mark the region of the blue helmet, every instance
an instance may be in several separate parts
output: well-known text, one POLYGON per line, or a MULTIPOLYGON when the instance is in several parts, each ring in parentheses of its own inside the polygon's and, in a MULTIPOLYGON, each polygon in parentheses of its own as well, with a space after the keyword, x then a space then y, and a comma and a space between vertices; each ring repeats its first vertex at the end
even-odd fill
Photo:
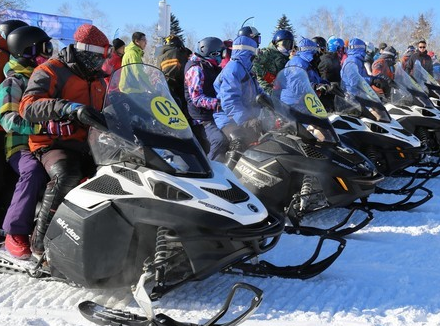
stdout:
POLYGON ((272 42, 274 45, 278 42, 283 40, 287 40, 292 41, 292 43, 293 45, 294 37, 293 33, 288 30, 286 30, 282 29, 284 30, 279 30, 275 33, 273 37, 272 42))
POLYGON ((333 36, 329 38, 327 42, 327 48, 329 52, 336 52, 342 48, 344 47, 344 43, 343 39, 339 38, 337 38, 334 36, 333 36))
POLYGON ((255 27, 249 26, 243 26, 238 32, 237 36, 245 36, 250 38, 254 40, 259 45, 261 42, 261 35, 255 27))

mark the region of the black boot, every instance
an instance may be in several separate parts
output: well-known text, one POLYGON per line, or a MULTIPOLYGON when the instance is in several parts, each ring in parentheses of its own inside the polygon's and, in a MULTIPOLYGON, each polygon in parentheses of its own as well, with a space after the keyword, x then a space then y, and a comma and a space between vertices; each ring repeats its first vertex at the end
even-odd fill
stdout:
POLYGON ((56 195, 56 188, 51 181, 48 185, 43 197, 42 205, 37 217, 36 224, 33 233, 31 237, 31 250, 35 255, 40 256, 44 253, 44 244, 43 240, 49 225, 59 203, 55 203, 56 195))
POLYGON ((57 162, 52 166, 51 171, 52 175, 51 180, 48 184, 44 194, 41 208, 38 214, 35 228, 31 238, 31 250, 35 255, 40 256, 44 253, 44 238, 50 223, 57 209, 64 199, 68 192, 78 185, 82 177, 81 167, 78 160, 69 160, 65 159, 57 162))

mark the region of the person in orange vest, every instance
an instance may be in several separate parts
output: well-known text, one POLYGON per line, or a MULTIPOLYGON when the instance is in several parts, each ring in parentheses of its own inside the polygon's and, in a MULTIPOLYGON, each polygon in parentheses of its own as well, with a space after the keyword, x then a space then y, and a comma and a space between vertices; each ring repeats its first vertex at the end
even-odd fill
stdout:
POLYGON ((41 256, 44 252, 44 246, 43 239, 54 214, 68 192, 79 184, 83 178, 94 173, 95 167, 86 141, 88 128, 68 118, 82 107, 88 106, 98 110, 102 109, 106 89, 105 74, 101 68, 104 61, 111 53, 111 46, 105 34, 95 26, 90 24, 83 24, 74 32, 74 43, 61 50, 57 58, 52 58, 35 68, 19 106, 20 115, 25 119, 31 122, 48 122, 47 135, 29 135, 29 148, 39 159, 45 168, 50 180, 47 185, 43 198, 42 204, 31 239, 31 250, 36 257, 41 256))
MULTIPOLYGON (((378 59, 373 62, 372 69, 372 75, 376 76, 380 75, 385 77, 385 80, 394 80, 394 65, 396 64, 397 56, 397 52, 393 46, 387 46, 381 53, 378 59)), ((371 85, 378 95, 383 96, 389 97, 389 93, 391 90, 388 83, 384 83, 384 87, 380 88, 375 85, 371 85)))

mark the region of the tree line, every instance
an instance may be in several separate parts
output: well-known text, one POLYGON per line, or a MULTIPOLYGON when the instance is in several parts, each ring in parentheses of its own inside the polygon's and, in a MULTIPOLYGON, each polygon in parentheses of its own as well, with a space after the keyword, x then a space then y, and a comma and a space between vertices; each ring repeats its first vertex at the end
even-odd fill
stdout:
MULTIPOLYGON (((345 39, 357 37, 367 42, 371 42, 377 46, 382 42, 393 45, 401 55, 409 45, 417 43, 421 39, 426 39, 428 46, 428 50, 437 53, 440 49, 439 31, 434 29, 435 14, 433 10, 419 14, 415 17, 404 16, 399 18, 380 18, 368 17, 360 13, 352 15, 347 14, 341 6, 332 10, 325 7, 320 7, 309 14, 305 20, 304 16, 296 22, 292 22, 284 12, 274 24, 273 34, 277 29, 288 29, 296 35, 296 31, 301 30, 303 35, 307 37, 321 36, 327 39, 332 35, 345 39)), ((149 25, 139 24, 127 24, 122 28, 114 31, 107 14, 94 2, 90 0, 79 0, 75 2, 65 2, 60 5, 57 14, 65 16, 78 16, 90 20, 108 36, 110 40, 116 37, 123 39, 126 43, 130 43, 132 31, 142 31, 147 35, 148 47, 144 58, 147 63, 155 64, 155 58, 156 48, 162 45, 162 39, 157 36, 157 26, 156 21, 149 25)), ((186 33, 177 16, 171 13, 171 33, 180 36, 188 49, 195 49, 198 39, 194 33, 186 33)), ((26 10, 26 0, 0 0, 0 8, 26 10)), ((224 39, 233 39, 240 25, 227 22, 221 29, 224 35, 217 35, 224 39)))

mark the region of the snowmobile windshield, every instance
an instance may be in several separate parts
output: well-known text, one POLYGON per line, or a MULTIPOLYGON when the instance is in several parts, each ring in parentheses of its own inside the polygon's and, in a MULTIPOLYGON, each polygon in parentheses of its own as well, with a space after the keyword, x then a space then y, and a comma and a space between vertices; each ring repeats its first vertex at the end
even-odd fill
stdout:
POLYGON ((435 80, 433 76, 428 73, 422 66, 419 60, 416 60, 413 67, 412 75, 413 77, 416 81, 423 89, 427 94, 429 92, 427 84, 428 85, 440 86, 440 84, 435 80))
POLYGON ((339 143, 339 138, 336 133, 328 118, 328 113, 317 95, 312 88, 307 74, 305 70, 299 67, 292 66, 285 68, 279 72, 274 83, 274 89, 272 93, 272 100, 276 114, 281 117, 282 127, 287 130, 287 126, 296 126, 298 135, 321 142, 335 143, 339 143))
POLYGON ((337 96, 335 98, 335 107, 337 112, 343 114, 354 114, 363 117, 382 122, 390 122, 391 118, 381 100, 376 93, 368 83, 360 74, 357 67, 354 63, 350 63, 345 66, 343 71, 344 75, 344 81, 340 84, 345 93, 345 98, 337 96))
POLYGON ((424 91, 422 87, 409 75, 404 71, 400 62, 395 65, 395 73, 394 78, 395 86, 392 90, 390 100, 391 103, 398 106, 403 105, 409 106, 416 105, 429 108, 433 108, 433 104, 428 95, 424 91))
POLYGON ((105 118, 106 131, 93 128, 90 133, 89 141, 96 164, 105 165, 120 162, 128 162, 141 165, 175 175, 184 175, 202 177, 209 177, 211 173, 210 164, 199 143, 195 140, 189 124, 183 113, 171 95, 164 74, 156 67, 143 64, 129 64, 113 72, 107 91, 102 112, 105 118))

